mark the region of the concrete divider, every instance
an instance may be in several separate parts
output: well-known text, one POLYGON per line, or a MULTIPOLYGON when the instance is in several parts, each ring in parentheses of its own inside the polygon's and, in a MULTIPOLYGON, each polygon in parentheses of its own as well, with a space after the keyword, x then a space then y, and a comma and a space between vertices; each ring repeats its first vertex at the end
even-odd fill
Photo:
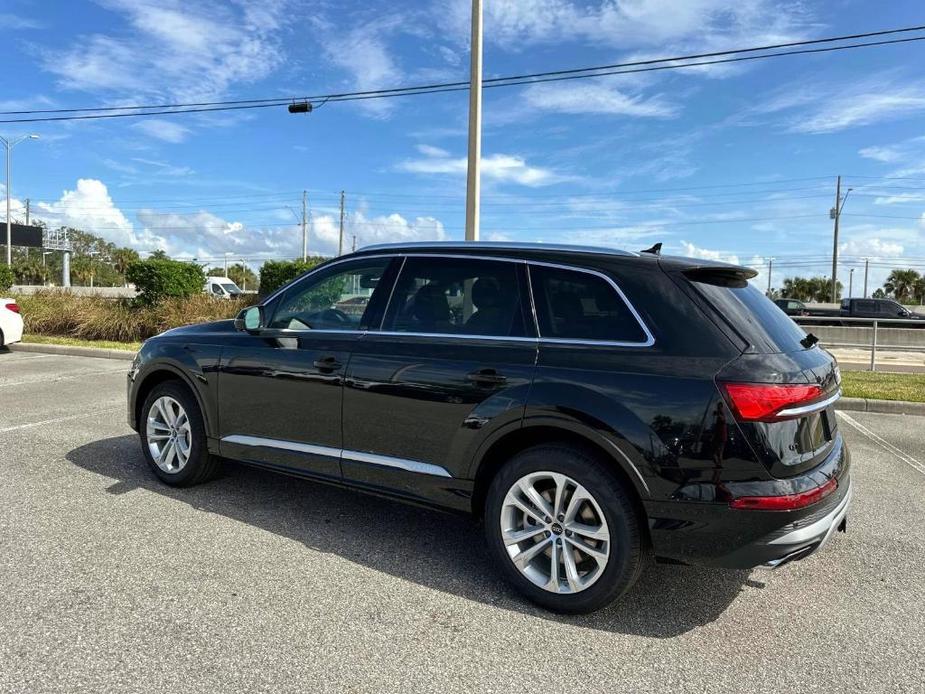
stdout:
MULTIPOLYGON (((806 323, 801 326, 805 331, 813 333, 824 345, 828 343, 857 344, 871 344, 872 340, 873 328, 868 326, 828 326, 806 323)), ((878 349, 885 349, 891 347, 920 347, 925 348, 925 329, 905 328, 891 328, 880 325, 877 331, 877 341, 878 349)))

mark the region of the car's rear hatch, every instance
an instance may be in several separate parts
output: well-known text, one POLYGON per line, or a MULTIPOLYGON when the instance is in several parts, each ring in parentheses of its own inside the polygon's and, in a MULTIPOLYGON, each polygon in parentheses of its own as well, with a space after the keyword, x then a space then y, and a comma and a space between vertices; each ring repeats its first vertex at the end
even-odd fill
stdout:
POLYGON ((815 467, 825 459, 836 443, 837 431, 834 403, 840 395, 840 376, 835 358, 823 349, 757 288, 746 281, 755 275, 754 271, 733 266, 711 264, 680 268, 670 274, 683 284, 734 342, 741 347, 742 354, 724 367, 716 376, 717 386, 736 418, 739 428, 758 457, 775 477, 792 477, 815 467))

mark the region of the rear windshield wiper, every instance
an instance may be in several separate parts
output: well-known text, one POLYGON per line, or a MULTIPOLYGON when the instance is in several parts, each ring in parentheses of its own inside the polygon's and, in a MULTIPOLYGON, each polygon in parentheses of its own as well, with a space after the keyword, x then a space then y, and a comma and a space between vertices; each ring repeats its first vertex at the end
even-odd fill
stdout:
POLYGON ((800 344, 805 348, 808 349, 812 347, 820 341, 813 333, 808 333, 804 338, 800 340, 800 344))

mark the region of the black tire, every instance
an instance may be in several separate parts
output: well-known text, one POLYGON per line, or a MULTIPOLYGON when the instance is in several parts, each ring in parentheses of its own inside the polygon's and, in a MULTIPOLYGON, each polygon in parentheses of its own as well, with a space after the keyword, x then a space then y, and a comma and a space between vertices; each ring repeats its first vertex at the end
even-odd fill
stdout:
POLYGON ((618 599, 635 583, 648 560, 648 545, 642 529, 639 514, 629 491, 615 473, 594 456, 578 448, 562 444, 544 444, 521 451, 504 465, 493 480, 487 493, 484 515, 484 527, 489 550, 504 577, 520 592, 530 600, 551 611, 573 614, 588 613, 602 608, 618 599), (509 555, 502 536, 501 517, 504 501, 508 491, 519 480, 530 473, 541 471, 560 473, 580 484, 591 493, 604 515, 610 534, 610 555, 601 576, 585 589, 571 593, 555 593, 538 586, 521 573, 509 555))
POLYGON ((138 425, 142 451, 148 466, 161 481, 171 486, 180 487, 192 486, 209 480, 216 476, 220 465, 220 459, 209 453, 203 417, 197 399, 185 384, 176 380, 169 380, 155 386, 145 399, 140 414, 138 425), (156 463, 149 448, 147 437, 147 421, 154 403, 163 396, 168 396, 178 402, 186 412, 190 425, 190 451, 188 461, 178 472, 166 472, 156 463))

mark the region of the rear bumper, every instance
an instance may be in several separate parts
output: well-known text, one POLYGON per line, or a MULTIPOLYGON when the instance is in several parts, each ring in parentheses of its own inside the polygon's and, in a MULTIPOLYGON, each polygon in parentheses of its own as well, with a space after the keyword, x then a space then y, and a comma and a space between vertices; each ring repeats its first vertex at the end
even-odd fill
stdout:
POLYGON ((791 561, 805 558, 823 547, 837 530, 846 531, 846 518, 853 498, 853 482, 849 479, 847 492, 837 506, 823 517, 804 527, 792 530, 781 536, 770 538, 765 541, 760 541, 742 550, 744 556, 749 558, 773 556, 760 563, 765 568, 775 569, 791 561))

